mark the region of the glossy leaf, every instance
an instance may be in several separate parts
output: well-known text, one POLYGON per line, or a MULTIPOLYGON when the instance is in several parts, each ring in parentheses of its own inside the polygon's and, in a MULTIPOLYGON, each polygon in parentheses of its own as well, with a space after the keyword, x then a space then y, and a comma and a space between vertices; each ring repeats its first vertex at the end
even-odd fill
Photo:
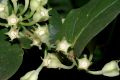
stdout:
POLYGON ((66 38, 68 41, 72 43, 75 50, 76 55, 79 57, 79 56, 82 52, 89 41, 101 31, 117 16, 120 12, 120 0, 92 0, 87 3, 87 4, 80 8, 75 10, 72 10, 68 15, 66 19, 64 24, 62 25, 66 28, 62 30, 64 34, 63 34, 66 38))
POLYGON ((4 33, 7 31, 3 29, 4 30, 0 30, 0 80, 7 80, 17 71, 20 66, 22 62, 23 55, 23 51, 22 50, 18 44, 11 44, 10 42, 6 41, 6 37, 4 33))

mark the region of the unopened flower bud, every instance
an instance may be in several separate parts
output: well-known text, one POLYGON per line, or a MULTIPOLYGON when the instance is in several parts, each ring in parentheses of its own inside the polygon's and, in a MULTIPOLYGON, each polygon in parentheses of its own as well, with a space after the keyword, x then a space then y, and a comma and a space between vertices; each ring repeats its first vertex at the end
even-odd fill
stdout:
POLYGON ((48 10, 43 7, 39 7, 33 16, 33 21, 37 22, 46 21, 49 19, 49 14, 47 13, 51 10, 49 8, 48 10))
POLYGON ((63 39, 63 40, 57 43, 57 47, 56 50, 61 51, 62 51, 67 55, 68 48, 72 45, 69 43, 68 43, 66 39, 63 39))
POLYGON ((24 76, 19 79, 21 80, 38 80, 38 74, 40 73, 35 70, 33 70, 28 72, 27 72, 24 76))
POLYGON ((46 5, 48 1, 49 0, 41 0, 41 4, 40 2, 41 6, 42 6, 46 5))
POLYGON ((114 77, 120 75, 119 69, 120 71, 118 64, 119 61, 112 61, 108 63, 104 65, 105 66, 101 69, 103 70, 95 71, 88 71, 88 73, 96 75, 102 75, 110 77, 114 77))
POLYGON ((5 19, 8 17, 8 9, 6 4, 0 3, 0 18, 5 19))
POLYGON ((17 24, 19 20, 15 14, 13 14, 7 18, 8 24, 9 25, 17 25, 17 24))
POLYGON ((30 5, 31 11, 35 11, 40 5, 40 1, 42 0, 31 0, 30 3, 30 5))
POLYGON ((105 65, 102 69, 102 74, 105 76, 111 77, 118 76, 120 74, 119 69, 118 62, 116 61, 112 61, 106 64, 105 65))
POLYGON ((87 57, 83 57, 85 58, 78 59, 78 69, 80 69, 87 70, 91 64, 91 61, 88 60, 87 57))
POLYGON ((48 0, 31 0, 30 5, 31 10, 34 11, 39 7, 42 6, 42 7, 47 4, 48 0))
POLYGON ((5 9, 5 5, 1 4, 0 5, 0 13, 4 11, 5 9))
POLYGON ((19 30, 16 28, 12 27, 9 32, 6 33, 6 35, 8 35, 10 37, 11 41, 17 38, 19 38, 19 30))

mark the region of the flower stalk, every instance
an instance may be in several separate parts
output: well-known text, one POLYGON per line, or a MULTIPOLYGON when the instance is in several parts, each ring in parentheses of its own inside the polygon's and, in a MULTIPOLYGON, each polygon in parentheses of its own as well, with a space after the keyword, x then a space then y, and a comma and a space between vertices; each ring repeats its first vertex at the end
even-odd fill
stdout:
POLYGON ((14 10, 15 15, 16 14, 18 10, 17 1, 19 0, 11 0, 13 4, 14 10))
POLYGON ((29 0, 25 0, 25 5, 23 11, 18 15, 23 15, 27 10, 29 6, 29 0))

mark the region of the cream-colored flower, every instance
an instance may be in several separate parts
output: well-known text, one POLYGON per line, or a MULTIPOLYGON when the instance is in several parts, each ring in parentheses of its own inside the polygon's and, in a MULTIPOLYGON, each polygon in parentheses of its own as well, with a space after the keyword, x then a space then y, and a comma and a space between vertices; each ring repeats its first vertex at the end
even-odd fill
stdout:
POLYGON ((7 19, 8 23, 8 25, 12 26, 10 25, 17 25, 17 24, 19 20, 15 14, 10 15, 7 19))
POLYGON ((102 73, 104 76, 115 77, 113 76, 118 76, 120 74, 119 69, 118 62, 116 61, 112 61, 104 65, 104 67, 102 69, 102 73))
POLYGON ((33 43, 32 42, 31 46, 36 46, 40 47, 42 43, 41 42, 40 38, 34 36, 32 39, 33 43))
POLYGON ((39 27, 35 28, 34 35, 36 35, 41 41, 43 43, 49 44, 49 35, 48 26, 47 25, 43 26, 38 25, 38 26, 39 27))
POLYGON ((40 2, 41 6, 42 6, 46 5, 48 1, 49 0, 41 0, 41 4, 40 2))
POLYGON ((47 67, 48 68, 60 68, 62 64, 61 63, 57 57, 57 56, 51 53, 51 55, 49 52, 48 54, 43 60, 43 65, 47 67))
POLYGON ((30 7, 32 11, 35 11, 38 7, 42 7, 47 4, 48 0, 31 0, 30 3, 30 7))
POLYGON ((37 29, 36 27, 34 31, 33 29, 33 35, 30 36, 32 37, 30 37, 33 42, 31 45, 32 46, 38 46, 40 50, 41 48, 41 44, 43 43, 47 43, 45 44, 49 45, 49 37, 48 26, 42 26, 38 25, 37 29))
POLYGON ((47 67, 48 68, 59 68, 60 69, 61 68, 66 69, 70 69, 74 67, 74 64, 70 65, 72 66, 67 66, 62 64, 54 53, 48 53, 47 55, 43 60, 43 66, 47 67))
POLYGON ((36 70, 32 70, 32 71, 27 72, 24 76, 19 79, 21 80, 38 80, 39 71, 38 73, 36 70))
POLYGON ((95 71, 89 71, 88 69, 88 73, 96 75, 102 75, 106 76, 111 77, 119 76, 120 74, 120 70, 118 64, 119 61, 114 60, 112 61, 111 61, 104 65, 105 66, 101 69, 103 70, 95 71))
POLYGON ((30 5, 31 11, 35 11, 39 6, 40 4, 40 0, 31 0, 30 3, 30 5))
POLYGON ((4 11, 5 9, 5 5, 1 4, 0 5, 0 13, 4 11))
POLYGON ((33 21, 39 22, 43 21, 47 21, 49 18, 49 13, 48 12, 52 9, 46 9, 43 7, 39 7, 33 16, 33 21))
POLYGON ((72 45, 68 42, 66 41, 68 40, 64 39, 63 40, 57 43, 57 47, 56 50, 65 52, 65 54, 67 54, 68 48, 72 45))
POLYGON ((0 4, 0 18, 5 19, 8 17, 8 8, 7 4, 1 3, 0 4))
POLYGON ((87 59, 86 55, 84 58, 78 59, 78 69, 80 69, 87 70, 91 64, 91 61, 88 59, 87 59))
POLYGON ((16 28, 12 27, 9 32, 5 33, 7 35, 10 37, 11 41, 17 38, 20 38, 19 34, 19 30, 16 28))
POLYGON ((39 37, 46 35, 50 34, 49 33, 48 30, 48 26, 37 26, 39 27, 35 28, 34 34, 35 34, 39 37))

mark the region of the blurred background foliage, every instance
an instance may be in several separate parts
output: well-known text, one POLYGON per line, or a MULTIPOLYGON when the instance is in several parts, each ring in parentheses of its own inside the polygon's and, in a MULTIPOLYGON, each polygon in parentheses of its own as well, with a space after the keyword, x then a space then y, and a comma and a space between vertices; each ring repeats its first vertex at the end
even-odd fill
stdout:
POLYGON ((73 9, 79 8, 86 4, 86 3, 90 1, 88 0, 49 0, 49 3, 48 3, 50 7, 51 7, 57 10, 58 14, 59 12, 64 18, 70 10, 73 9))

